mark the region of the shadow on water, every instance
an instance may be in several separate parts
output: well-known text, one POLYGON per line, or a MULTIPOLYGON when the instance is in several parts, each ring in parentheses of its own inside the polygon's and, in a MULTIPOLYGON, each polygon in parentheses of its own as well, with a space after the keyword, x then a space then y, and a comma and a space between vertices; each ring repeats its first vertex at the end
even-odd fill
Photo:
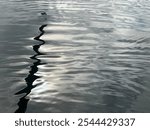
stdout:
POLYGON ((33 46, 33 50, 37 53, 34 56, 30 57, 32 60, 36 60, 35 61, 31 67, 30 66, 31 70, 30 69, 29 74, 25 79, 27 86, 23 89, 19 91, 16 93, 14 94, 17 95, 25 93, 26 94, 22 97, 21 97, 19 102, 18 103, 19 108, 14 112, 17 113, 22 113, 26 112, 27 106, 29 99, 26 98, 26 96, 30 93, 32 89, 36 87, 38 85, 33 85, 33 83, 36 79, 40 78, 40 76, 36 76, 35 74, 38 70, 38 66, 43 64, 45 63, 41 63, 41 60, 36 57, 40 55, 44 55, 43 53, 39 52, 40 45, 41 47, 44 43, 45 45, 45 41, 39 38, 45 33, 43 29, 43 28, 47 26, 46 24, 44 25, 42 25, 39 29, 41 33, 36 37, 34 39, 41 42, 39 43, 41 44, 35 45, 33 46))

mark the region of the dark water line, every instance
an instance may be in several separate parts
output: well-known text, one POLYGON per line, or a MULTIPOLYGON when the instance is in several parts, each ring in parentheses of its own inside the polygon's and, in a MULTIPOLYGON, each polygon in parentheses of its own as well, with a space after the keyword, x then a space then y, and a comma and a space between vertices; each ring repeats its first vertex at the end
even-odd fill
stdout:
POLYGON ((35 60, 35 61, 31 67, 29 68, 31 68, 29 72, 29 74, 25 79, 27 86, 23 89, 19 91, 16 93, 14 94, 17 95, 25 93, 26 94, 22 97, 20 99, 18 103, 18 107, 20 107, 14 112, 17 113, 22 113, 26 112, 27 106, 29 99, 26 98, 29 93, 30 93, 32 89, 36 87, 38 85, 33 85, 33 83, 36 79, 40 78, 40 76, 36 76, 35 73, 38 72, 38 66, 43 64, 45 63, 41 63, 41 60, 36 57, 40 55, 44 55, 43 53, 39 52, 40 45, 41 47, 44 43, 45 45, 45 41, 39 38, 45 33, 43 29, 44 29, 44 27, 48 26, 45 24, 46 25, 42 25, 39 29, 41 33, 36 37, 34 39, 41 42, 39 43, 41 44, 35 45, 33 46, 33 50, 37 53, 31 57, 29 57, 33 60, 35 60))

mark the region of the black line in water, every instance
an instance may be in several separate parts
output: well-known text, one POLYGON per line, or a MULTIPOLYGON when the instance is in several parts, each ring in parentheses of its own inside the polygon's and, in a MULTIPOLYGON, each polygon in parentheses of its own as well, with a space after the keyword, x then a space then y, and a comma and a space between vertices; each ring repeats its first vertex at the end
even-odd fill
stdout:
POLYGON ((18 107, 20 107, 14 112, 17 113, 22 113, 26 112, 27 106, 29 99, 26 99, 26 96, 30 93, 32 89, 36 87, 38 85, 33 85, 33 83, 36 79, 40 78, 40 76, 36 76, 35 74, 38 70, 38 66, 43 64, 45 63, 41 63, 41 60, 36 57, 40 55, 44 55, 43 53, 39 52, 39 49, 41 45, 45 44, 45 41, 39 38, 45 33, 43 29, 44 29, 44 27, 48 26, 45 24, 46 25, 42 25, 39 29, 41 33, 36 37, 34 39, 41 42, 39 43, 41 44, 35 45, 33 46, 33 50, 37 53, 31 57, 29 57, 33 60, 35 60, 35 61, 31 67, 29 68, 31 68, 28 75, 25 79, 27 86, 23 89, 19 91, 16 93, 14 94, 17 95, 25 93, 26 94, 22 97, 20 99, 18 103, 18 107))

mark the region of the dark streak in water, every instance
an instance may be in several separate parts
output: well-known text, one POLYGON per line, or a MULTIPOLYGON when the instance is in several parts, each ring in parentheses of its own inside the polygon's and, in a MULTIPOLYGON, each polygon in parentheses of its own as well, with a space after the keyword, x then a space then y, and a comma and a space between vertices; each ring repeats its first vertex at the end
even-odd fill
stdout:
POLYGON ((44 25, 43 25, 38 29, 41 31, 40 35, 39 35, 33 39, 36 39, 34 40, 40 41, 40 44, 36 45, 33 46, 33 50, 37 53, 34 56, 30 57, 31 59, 35 60, 35 61, 31 67, 30 66, 31 70, 30 69, 29 74, 25 79, 27 86, 23 89, 19 91, 16 93, 14 94, 16 95, 25 93, 26 94, 22 97, 20 99, 18 103, 19 108, 14 112, 16 113, 22 113, 26 112, 27 106, 29 99, 26 99, 26 96, 30 93, 32 89, 36 87, 38 85, 33 85, 33 83, 36 79, 40 78, 40 76, 36 76, 35 74, 38 70, 38 66, 43 64, 45 63, 41 63, 41 60, 36 57, 40 55, 44 55, 43 53, 39 52, 39 49, 41 45, 45 44, 45 41, 39 38, 45 33, 43 29, 43 28, 47 26, 46 24, 44 25))

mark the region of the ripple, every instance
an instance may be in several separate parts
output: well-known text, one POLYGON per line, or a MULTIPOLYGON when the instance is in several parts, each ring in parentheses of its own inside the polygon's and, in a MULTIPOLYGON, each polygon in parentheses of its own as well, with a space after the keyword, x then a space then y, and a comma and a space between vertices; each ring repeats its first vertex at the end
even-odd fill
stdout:
POLYGON ((149 86, 150 64, 150 55, 149 51, 150 33, 149 17, 150 13, 150 2, 146 0, 141 1, 137 0, 117 0, 113 1, 103 0, 78 0, 74 1, 70 0, 44 0, 40 1, 28 0, 6 0, 6 2, 0 1, 0 11, 5 13, 0 13, 0 39, 1 43, 0 48, 0 74, 0 87, 0 104, 1 102, 0 112, 4 111, 29 112, 114 112, 127 112, 138 111, 147 112, 149 107, 146 103, 150 100, 149 96, 145 96, 150 90, 149 86), (38 14, 42 11, 47 13, 46 18, 38 14), (143 107, 138 107, 142 105, 143 107))

